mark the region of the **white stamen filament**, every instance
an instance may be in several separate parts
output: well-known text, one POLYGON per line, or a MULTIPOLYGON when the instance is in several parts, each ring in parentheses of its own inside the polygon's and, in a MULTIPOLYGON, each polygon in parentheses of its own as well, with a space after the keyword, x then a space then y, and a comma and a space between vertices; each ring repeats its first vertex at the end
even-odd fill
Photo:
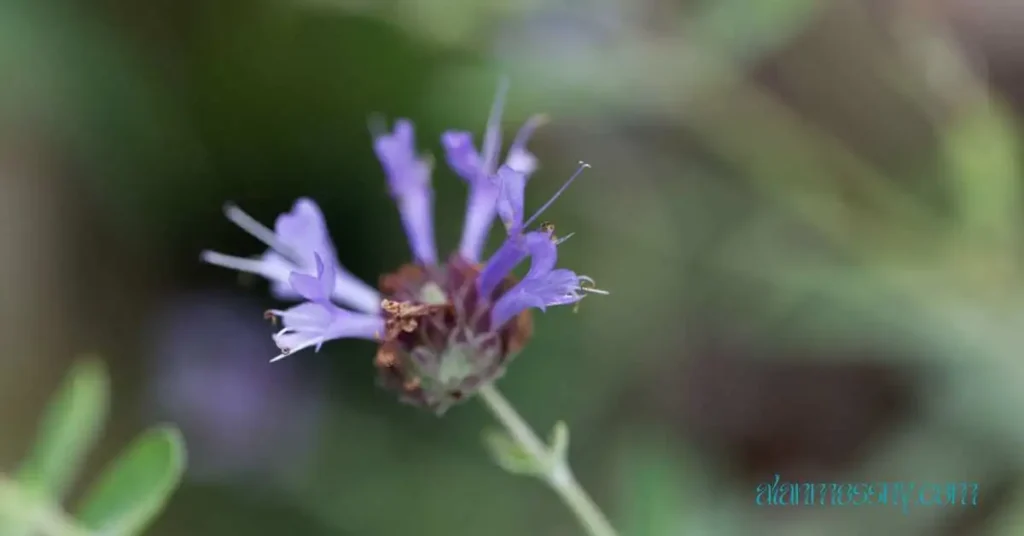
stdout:
POLYGON ((580 283, 578 290, 589 293, 604 295, 608 295, 611 293, 606 290, 596 288, 596 283, 591 277, 580 275, 582 276, 578 276, 580 283))
POLYGON ((572 232, 558 239, 553 243, 557 246, 568 240, 576 234, 576 232, 572 232))
POLYGON ((560 196, 577 177, 581 174, 584 169, 591 167, 590 165, 582 161, 579 162, 579 167, 576 171, 545 204, 532 215, 523 225, 524 228, 529 226, 538 217, 560 196))
MULTIPOLYGON (((285 347, 278 343, 278 346, 282 353, 270 360, 271 364, 299 351, 314 345, 320 345, 327 339, 321 335, 304 340, 293 346, 285 347)), ((299 332, 291 328, 285 328, 272 335, 276 343, 280 336, 297 333, 299 332)))
POLYGON ((287 257, 293 262, 299 262, 301 258, 293 249, 279 240, 274 231, 265 226, 250 216, 237 206, 233 204, 227 204, 224 208, 224 212, 226 217, 245 231, 282 255, 287 257))
POLYGON ((213 251, 206 250, 201 253, 201 259, 205 262, 214 265, 233 270, 262 275, 267 274, 266 263, 260 259, 254 258, 245 258, 228 255, 213 251))

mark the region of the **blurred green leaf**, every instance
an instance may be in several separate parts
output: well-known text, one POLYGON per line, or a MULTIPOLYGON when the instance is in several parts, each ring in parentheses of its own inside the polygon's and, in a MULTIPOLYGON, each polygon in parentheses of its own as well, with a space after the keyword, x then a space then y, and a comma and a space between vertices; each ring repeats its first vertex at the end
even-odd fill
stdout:
POLYGON ((568 425, 563 421, 557 421, 549 436, 549 451, 551 454, 551 460, 555 463, 564 463, 567 459, 570 438, 568 425))
POLYGON ((771 2, 751 2, 744 0, 712 0, 703 12, 696 16, 690 26, 699 43, 723 49, 734 60, 742 62, 756 60, 783 45, 808 23, 823 3, 818 0, 778 0, 771 2))
POLYGON ((155 518, 178 485, 182 476, 186 460, 185 446, 180 433, 176 428, 165 426, 147 431, 132 444, 100 477, 96 483, 88 492, 78 512, 79 519, 85 527, 95 530, 102 530, 105 534, 126 535, 139 534, 155 518))
POLYGON ((109 399, 109 381, 103 363, 95 359, 87 359, 74 365, 61 389, 52 400, 43 419, 37 440, 26 460, 16 474, 16 479, 32 492, 44 494, 54 501, 59 501, 73 483, 80 470, 88 451, 93 447, 98 438, 108 411, 109 399))
POLYGON ((676 458, 664 447, 652 442, 628 443, 621 464, 622 478, 619 523, 623 536, 676 536, 684 525, 688 504, 689 492, 683 484, 684 475, 676 458))
POLYGON ((542 474, 544 469, 539 462, 532 457, 504 431, 493 429, 489 429, 484 432, 483 439, 485 446, 497 464, 506 471, 513 474, 536 476, 542 474))
POLYGON ((1014 125, 1012 114, 1003 103, 989 99, 982 99, 949 125, 943 135, 944 151, 962 226, 973 236, 995 237, 1003 245, 1013 243, 1019 221, 1020 168, 1018 158, 1019 137, 1014 125))

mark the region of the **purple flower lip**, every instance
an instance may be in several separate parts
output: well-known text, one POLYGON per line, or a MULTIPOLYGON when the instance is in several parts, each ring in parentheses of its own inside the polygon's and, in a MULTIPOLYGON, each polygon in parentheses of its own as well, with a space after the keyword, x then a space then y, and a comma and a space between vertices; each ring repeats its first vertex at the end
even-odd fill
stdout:
POLYGON ((379 341, 376 362, 379 384, 397 393, 401 400, 441 413, 499 376, 532 335, 531 310, 578 303, 589 294, 609 294, 595 286, 592 278, 557 266, 557 248, 573 234, 557 238, 553 224, 541 223, 538 230, 527 230, 590 165, 583 163, 531 217, 525 219, 525 187, 537 165, 535 157, 524 148, 534 129, 545 120, 535 115, 520 129, 502 165, 497 164, 501 142, 500 120, 507 84, 503 79, 489 117, 481 154, 477 152, 469 132, 447 131, 440 137, 449 166, 470 186, 461 246, 444 263, 439 263, 434 238, 431 158, 416 153, 413 122, 399 118, 390 132, 381 123, 373 127, 373 146, 386 176, 389 192, 396 202, 415 262, 381 278, 378 292, 346 271, 339 263, 320 208, 310 199, 302 198, 276 220, 274 230, 265 227, 233 205, 224 211, 229 219, 269 247, 260 258, 240 258, 206 250, 201 259, 211 264, 260 275, 271 281, 274 296, 301 302, 289 308, 269 310, 267 316, 283 325, 272 337, 281 352, 272 362, 309 347, 318 352, 324 343, 345 337, 379 341), (483 241, 496 216, 505 226, 507 238, 486 262, 479 262, 483 241), (528 257, 531 267, 520 281, 511 272, 528 257))
MULTIPOLYGON (((500 180, 497 176, 501 136, 501 116, 508 87, 508 80, 502 78, 488 118, 483 143, 482 154, 477 152, 471 133, 459 130, 449 130, 442 134, 441 140, 449 167, 469 185, 465 222, 458 253, 471 262, 478 262, 488 233, 493 222, 501 192, 500 180)), ((533 116, 521 127, 508 151, 503 166, 521 175, 524 184, 537 169, 537 158, 525 148, 536 129, 548 120, 543 114, 533 116)))
POLYGON ((269 247, 259 258, 242 258, 211 251, 203 251, 200 258, 205 262, 226 268, 259 275, 271 281, 272 295, 283 300, 294 300, 301 297, 292 287, 290 281, 292 272, 308 273, 315 270, 315 258, 317 253, 334 267, 336 280, 333 299, 362 312, 374 312, 377 308, 380 298, 377 291, 346 271, 337 263, 335 249, 330 239, 322 213, 315 202, 307 198, 301 198, 294 203, 292 210, 278 216, 274 231, 264 226, 233 204, 226 205, 224 211, 228 219, 269 247))

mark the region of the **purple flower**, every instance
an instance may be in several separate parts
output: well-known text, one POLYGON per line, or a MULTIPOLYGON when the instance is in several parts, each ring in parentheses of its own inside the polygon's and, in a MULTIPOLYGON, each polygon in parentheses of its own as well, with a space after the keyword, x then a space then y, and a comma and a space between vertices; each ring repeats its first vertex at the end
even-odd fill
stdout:
POLYGON ((335 274, 334 299, 363 312, 375 312, 379 307, 380 296, 376 291, 340 267, 321 211, 315 202, 307 198, 301 198, 295 202, 291 211, 280 215, 276 220, 275 229, 271 231, 234 205, 229 205, 224 209, 228 219, 267 245, 269 249, 259 258, 242 258, 205 250, 200 257, 206 262, 230 269, 256 274, 270 280, 272 293, 277 299, 288 300, 296 299, 301 296, 292 288, 290 280, 292 272, 308 273, 315 271, 315 255, 319 254, 330 262, 335 274))
MULTIPOLYGON (((477 262, 481 255, 484 244, 495 214, 497 201, 501 192, 500 180, 496 176, 501 140, 500 122, 507 85, 503 78, 489 116, 484 137, 482 155, 475 147, 472 134, 466 131, 450 130, 444 133, 441 140, 449 167, 470 185, 464 228, 459 250, 463 258, 471 262, 477 262)), ((536 115, 527 120, 514 139, 506 157, 504 165, 520 173, 524 183, 537 168, 536 157, 526 149, 526 145, 536 128, 546 121, 546 116, 536 115)))
POLYGON ((344 338, 378 339, 376 362, 379 384, 398 393, 402 400, 440 413, 499 376, 533 333, 529 309, 577 303, 589 293, 608 294, 593 287, 593 280, 567 269, 556 269, 557 247, 569 237, 556 238, 553 225, 544 223, 539 230, 526 231, 584 170, 584 163, 540 209, 524 221, 525 185, 537 162, 524 146, 540 119, 534 118, 520 131, 503 165, 495 169, 500 138, 498 121, 505 90, 503 83, 492 109, 482 154, 477 152, 468 133, 449 131, 441 137, 449 164, 469 185, 469 201, 461 246, 445 263, 439 263, 434 242, 429 160, 416 155, 411 121, 399 119, 390 133, 376 130, 373 146, 384 170, 392 197, 396 199, 415 262, 381 278, 379 294, 340 268, 318 207, 307 199, 297 202, 292 212, 281 216, 273 233, 235 209, 228 211, 229 218, 271 247, 259 261, 206 252, 202 258, 214 264, 260 274, 274 282, 275 295, 306 300, 290 309, 267 311, 284 326, 272 336, 281 352, 273 361, 308 347, 317 350, 327 341, 344 338), (477 264, 484 238, 496 215, 504 222, 508 238, 483 266, 477 264), (518 282, 511 272, 528 257, 532 260, 528 274, 518 282))
POLYGON ((391 194, 398 204, 401 218, 415 258, 419 262, 425 264, 435 264, 437 260, 433 226, 433 193, 430 182, 432 166, 428 159, 418 157, 415 152, 413 126, 409 120, 401 119, 396 122, 393 133, 380 133, 374 136, 374 149, 384 168, 391 194))
POLYGON ((297 368, 261 366, 262 360, 275 349, 266 335, 266 325, 258 318, 259 306, 236 297, 203 294, 179 296, 164 305, 147 332, 146 343, 152 384, 145 409, 156 419, 173 421, 181 427, 189 445, 189 474, 192 479, 215 480, 255 475, 265 480, 269 477, 284 477, 304 469, 301 465, 316 442, 316 430, 321 418, 322 392, 314 378, 304 377, 297 368))
POLYGON ((572 304, 581 300, 588 291, 607 295, 607 292, 593 288, 593 280, 586 276, 580 276, 568 269, 555 269, 557 257, 557 241, 550 233, 538 232, 530 235, 540 235, 538 240, 529 240, 528 250, 531 257, 531 266, 526 276, 497 300, 491 312, 491 326, 503 326, 510 320, 528 308, 538 308, 545 312, 548 306, 572 304))
POLYGON ((382 319, 378 314, 355 313, 343 309, 330 302, 336 282, 334 265, 324 263, 320 255, 315 253, 316 276, 293 272, 288 279, 294 291, 308 301, 285 310, 271 310, 267 313, 282 320, 283 328, 272 336, 281 353, 270 362, 279 360, 293 352, 312 346, 318 352, 324 341, 343 338, 352 338, 375 339, 385 326, 382 319))

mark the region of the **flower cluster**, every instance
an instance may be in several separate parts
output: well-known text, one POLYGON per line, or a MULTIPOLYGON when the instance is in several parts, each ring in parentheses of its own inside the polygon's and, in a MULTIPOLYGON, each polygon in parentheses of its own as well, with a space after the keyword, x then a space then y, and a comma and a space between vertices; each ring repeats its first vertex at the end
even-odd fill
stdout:
POLYGON ((380 278, 379 292, 341 268, 319 207, 310 199, 299 199, 290 211, 279 216, 271 231, 234 206, 227 207, 226 217, 269 246, 259 258, 240 258, 206 250, 201 257, 208 263, 263 276, 272 282, 272 293, 281 300, 302 300, 299 305, 266 313, 274 320, 280 319, 283 327, 272 336, 281 352, 273 361, 309 347, 318 350, 325 341, 343 338, 371 339, 380 343, 375 361, 381 385, 398 393, 402 400, 440 413, 502 374, 510 358, 520 351, 532 333, 530 309, 577 303, 589 293, 607 293, 594 287, 592 280, 571 270, 556 268, 558 246, 569 236, 557 238, 552 224, 543 223, 531 231, 531 225, 587 166, 582 165, 547 202, 529 218, 524 218, 524 192, 527 181, 538 165, 525 145, 544 117, 535 115, 519 130, 502 164, 498 164, 501 142, 500 119, 505 89, 503 85, 491 110, 480 152, 468 131, 447 131, 440 137, 449 167, 468 184, 468 204, 459 250, 440 263, 434 242, 432 172, 430 161, 416 152, 412 122, 401 118, 390 132, 378 128, 372 144, 383 167, 390 194, 396 202, 415 262, 380 278), (507 236, 500 248, 485 262, 480 262, 484 243, 496 216, 503 222, 507 236), (523 280, 516 280, 511 271, 529 257, 530 267, 523 280))

